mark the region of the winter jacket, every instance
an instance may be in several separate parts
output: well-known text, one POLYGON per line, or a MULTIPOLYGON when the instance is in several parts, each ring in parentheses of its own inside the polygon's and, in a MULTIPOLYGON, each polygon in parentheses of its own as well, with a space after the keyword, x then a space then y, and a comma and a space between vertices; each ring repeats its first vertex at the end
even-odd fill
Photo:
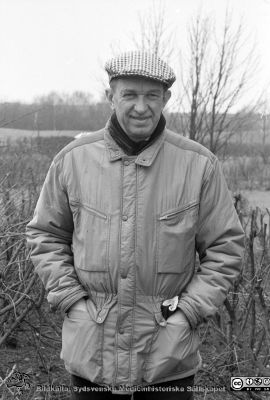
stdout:
POLYGON ((200 366, 198 325, 215 314, 240 270, 243 247, 243 232, 234 209, 232 200, 216 157, 201 145, 166 129, 154 143, 136 156, 127 156, 115 142, 106 128, 70 143, 55 158, 50 168, 40 195, 32 221, 28 224, 27 233, 33 263, 48 293, 48 300, 53 309, 61 309, 66 313, 63 325, 61 355, 69 372, 102 385, 132 387, 183 378, 196 373, 200 366), (161 301, 180 295, 179 310, 166 320, 162 316, 160 308, 161 301), (87 312, 70 308, 77 300, 86 298, 87 312), (199 267, 195 267, 196 251, 200 260, 199 267))

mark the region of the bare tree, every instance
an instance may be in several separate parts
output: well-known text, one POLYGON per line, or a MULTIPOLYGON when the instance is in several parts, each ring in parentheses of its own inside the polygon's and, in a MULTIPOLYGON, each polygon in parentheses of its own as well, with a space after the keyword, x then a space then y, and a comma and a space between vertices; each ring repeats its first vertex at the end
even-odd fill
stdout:
MULTIPOLYGON (((190 110, 188 114, 188 119, 182 120, 187 124, 188 130, 188 136, 194 140, 198 140, 198 133, 203 131, 202 130, 203 123, 206 112, 206 107, 210 97, 204 97, 203 92, 202 94, 204 84, 203 79, 204 67, 208 61, 205 61, 207 54, 207 49, 209 41, 209 19, 201 19, 197 17, 194 23, 192 23, 189 33, 189 45, 190 57, 188 69, 189 71, 189 78, 186 82, 182 80, 184 89, 183 92, 185 95, 185 101, 189 106, 190 110)), ((184 130, 186 132, 186 126, 184 130)))
POLYGON ((139 13, 138 17, 139 21, 140 31, 138 38, 133 35, 133 42, 138 49, 142 51, 150 52, 163 58, 168 60, 172 55, 174 51, 172 44, 174 39, 175 34, 173 30, 169 28, 166 22, 166 15, 165 6, 162 1, 153 1, 152 4, 146 13, 139 13))
POLYGON ((180 83, 178 99, 178 112, 168 116, 169 125, 179 130, 183 134, 207 146, 212 152, 217 153, 234 137, 244 130, 251 114, 254 112, 254 104, 243 104, 244 97, 256 70, 256 59, 254 53, 254 46, 250 45, 250 40, 245 39, 245 30, 242 22, 232 25, 232 16, 227 10, 222 29, 218 31, 213 21, 199 13, 196 17, 192 19, 187 33, 188 39, 186 55, 179 59, 180 49, 175 46, 176 40, 176 29, 168 26, 164 4, 160 1, 153 3, 147 12, 139 15, 140 33, 133 41, 138 49, 152 52, 167 60, 178 59, 177 65, 180 71, 180 83))
POLYGON ((182 88, 184 95, 181 101, 181 109, 187 117, 183 119, 182 130, 185 135, 206 145, 211 151, 215 153, 225 146, 229 139, 242 129, 247 120, 247 116, 254 111, 254 106, 250 104, 243 104, 244 96, 256 69, 256 64, 253 46, 251 49, 245 38, 243 25, 241 21, 235 29, 231 25, 232 15, 227 12, 224 21, 221 36, 218 35, 217 30, 210 20, 199 15, 192 21, 188 32, 189 42, 188 50, 189 54, 182 71, 188 71, 188 75, 182 74, 182 88), (245 51, 248 46, 249 52, 245 51))
POLYGON ((262 108, 260 113, 261 125, 262 141, 262 145, 261 156, 264 164, 267 164, 270 158, 269 154, 269 150, 267 146, 268 138, 269 137, 270 139, 270 126, 269 122, 270 118, 269 107, 269 102, 265 99, 262 104, 262 108))

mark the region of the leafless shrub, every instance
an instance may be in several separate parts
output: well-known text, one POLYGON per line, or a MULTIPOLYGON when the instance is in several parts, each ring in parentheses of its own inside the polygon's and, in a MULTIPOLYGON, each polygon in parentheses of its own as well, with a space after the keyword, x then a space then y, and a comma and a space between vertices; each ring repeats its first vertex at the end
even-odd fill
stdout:
MULTIPOLYGON (((201 379, 210 381, 215 386, 224 386, 229 390, 229 384, 231 376, 270 376, 270 279, 270 237, 269 233, 270 215, 270 210, 252 209, 250 213, 242 212, 243 200, 239 194, 235 199, 237 210, 246 234, 245 252, 242 271, 233 288, 229 293, 224 305, 214 319, 202 328, 203 344, 205 362, 202 370, 201 379)), ((262 393, 258 395, 251 391, 245 394, 230 392, 230 395, 242 399, 246 398, 259 399, 265 398, 262 393)))
MULTIPOLYGON (((46 149, 38 140, 34 141, 29 140, 6 144, 8 148, 2 149, 0 172, 0 360, 0 398, 7 399, 16 399, 16 392, 5 384, 5 378, 11 374, 13 366, 18 371, 28 373, 31 378, 31 383, 54 383, 58 376, 63 376, 63 366, 59 359, 59 355, 61 343, 61 330, 58 315, 51 317, 47 302, 44 302, 44 288, 34 271, 33 265, 30 261, 25 239, 25 225, 32 217, 34 208, 43 182, 52 157, 52 153, 56 151, 54 143, 50 143, 54 150, 46 149)), ((32 386, 27 399, 33 399, 32 386)), ((56 398, 51 393, 48 398, 56 398)))
POLYGON ((270 163, 265 163, 265 162, 260 155, 255 155, 251 156, 230 157, 223 162, 223 170, 225 174, 226 178, 231 190, 236 191, 247 189, 248 190, 261 189, 269 190, 270 186, 270 163))

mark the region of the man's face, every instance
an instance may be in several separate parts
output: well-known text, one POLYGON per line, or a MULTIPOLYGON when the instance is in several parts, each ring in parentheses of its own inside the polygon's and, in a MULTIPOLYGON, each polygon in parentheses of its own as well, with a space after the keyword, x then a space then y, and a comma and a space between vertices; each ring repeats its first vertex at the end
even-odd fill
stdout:
POLYGON ((111 88, 106 91, 107 97, 116 113, 117 118, 121 126, 125 132, 132 140, 136 142, 144 140, 150 137, 157 125, 163 109, 170 97, 171 93, 165 89, 162 83, 138 77, 116 78, 112 83, 111 88))

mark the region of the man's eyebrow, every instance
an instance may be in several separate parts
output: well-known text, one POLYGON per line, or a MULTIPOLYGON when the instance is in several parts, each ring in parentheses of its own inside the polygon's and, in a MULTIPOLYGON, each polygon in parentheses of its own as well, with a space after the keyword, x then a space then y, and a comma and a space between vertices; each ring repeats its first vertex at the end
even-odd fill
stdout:
POLYGON ((122 94, 123 93, 136 93, 138 92, 134 89, 122 89, 120 93, 122 94))
POLYGON ((155 93, 159 94, 162 93, 162 89, 151 89, 146 92, 148 93, 155 93))
POLYGON ((145 94, 153 93, 160 94, 162 93, 162 90, 160 89, 151 89, 144 91, 146 92, 141 92, 135 89, 131 89, 125 88, 126 89, 122 89, 120 93, 123 94, 127 93, 131 93, 140 94, 140 93, 145 94))

